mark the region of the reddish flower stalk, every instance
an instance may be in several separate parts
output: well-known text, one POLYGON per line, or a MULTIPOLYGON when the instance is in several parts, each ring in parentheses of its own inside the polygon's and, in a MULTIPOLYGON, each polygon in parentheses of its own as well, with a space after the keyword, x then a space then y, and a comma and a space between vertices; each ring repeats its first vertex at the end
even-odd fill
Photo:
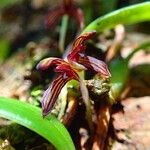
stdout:
POLYGON ((88 99, 88 93, 86 92, 86 88, 83 82, 80 78, 78 74, 78 72, 85 70, 90 69, 96 72, 104 78, 106 78, 110 77, 110 74, 106 64, 104 62, 90 56, 86 56, 84 53, 85 48, 86 50, 85 41, 93 37, 96 33, 95 31, 91 31, 91 32, 86 33, 78 37, 73 44, 71 52, 68 55, 66 60, 65 60, 58 58, 53 57, 47 58, 43 60, 37 65, 37 69, 41 69, 43 70, 47 69, 52 66, 56 66, 55 71, 56 72, 60 74, 54 79, 50 86, 45 92, 42 99, 42 106, 43 116, 45 116, 50 112, 54 105, 62 89, 68 81, 73 80, 77 80, 80 84, 80 88, 83 99, 88 99))
POLYGON ((63 0, 63 3, 59 6, 55 7, 53 10, 49 11, 49 12, 46 18, 45 23, 46 27, 49 28, 50 28, 57 23, 62 16, 66 14, 74 18, 78 23, 80 27, 80 29, 83 29, 84 25, 84 16, 82 10, 74 5, 72 0, 63 0))

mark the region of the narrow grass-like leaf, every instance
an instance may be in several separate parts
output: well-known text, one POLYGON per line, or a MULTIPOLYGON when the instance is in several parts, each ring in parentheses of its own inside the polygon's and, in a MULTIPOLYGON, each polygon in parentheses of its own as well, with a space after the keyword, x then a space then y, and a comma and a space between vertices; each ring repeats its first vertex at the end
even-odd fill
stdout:
POLYGON ((127 25, 145 21, 150 21, 150 2, 146 2, 142 3, 127 7, 120 9, 108 14, 101 17, 100 17, 91 23, 84 29, 82 33, 84 33, 92 30, 96 30, 98 32, 104 32, 102 31, 107 30, 115 27, 116 25, 121 24, 127 25))
POLYGON ((70 136, 67 130, 66 129, 54 116, 50 115, 49 120, 45 119, 42 118, 41 111, 42 110, 37 107, 33 106, 27 103, 23 102, 13 99, 8 98, 0 97, 0 116, 13 121, 28 128, 33 131, 37 133, 49 141, 59 150, 75 150, 75 148, 70 136))

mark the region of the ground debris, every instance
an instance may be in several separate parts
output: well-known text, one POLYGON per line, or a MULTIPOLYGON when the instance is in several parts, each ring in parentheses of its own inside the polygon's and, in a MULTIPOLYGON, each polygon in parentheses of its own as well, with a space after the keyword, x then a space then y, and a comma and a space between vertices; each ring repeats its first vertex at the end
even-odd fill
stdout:
POLYGON ((124 113, 120 112, 117 113, 112 116, 114 120, 113 122, 114 130, 116 138, 114 143, 112 147, 113 150, 148 150, 150 147, 150 113, 149 115, 150 109, 149 105, 150 101, 150 97, 148 95, 147 97, 135 98, 129 98, 121 102, 124 107, 124 113))

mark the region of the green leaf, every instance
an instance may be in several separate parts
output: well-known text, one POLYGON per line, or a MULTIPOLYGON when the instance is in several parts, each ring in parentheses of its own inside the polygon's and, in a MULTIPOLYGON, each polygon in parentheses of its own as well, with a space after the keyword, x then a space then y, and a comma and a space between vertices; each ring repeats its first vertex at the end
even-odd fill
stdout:
POLYGON ((143 3, 142 3, 127 7, 120 9, 108 14, 101 17, 100 17, 91 23, 84 29, 82 33, 84 33, 88 31, 95 30, 98 32, 104 32, 102 31, 107 30, 115 27, 116 25, 121 24, 127 25, 132 24, 133 24, 144 21, 149 21, 150 19, 150 2, 145 2, 143 3))
POLYGON ((0 8, 1 8, 12 5, 18 2, 21 2, 23 0, 0 0, 0 8))
POLYGON ((112 61, 111 62, 109 65, 110 71, 112 76, 111 79, 111 83, 117 83, 115 82, 123 83, 123 85, 126 81, 129 74, 128 61, 124 59, 120 58, 117 58, 112 61))
POLYGON ((10 52, 10 46, 11 44, 9 43, 11 42, 5 39, 0 39, 0 62, 3 62, 8 56, 10 52))
POLYGON ((23 102, 13 99, 8 98, 0 97, 0 117, 5 117, 3 118, 9 119, 23 126, 24 126, 37 133, 49 141, 59 150, 75 150, 75 148, 71 138, 68 132, 64 126, 53 116, 51 115, 49 116, 49 120, 47 119, 43 119, 42 117, 40 108, 33 106, 27 103, 23 102))
MULTIPOLYGON (((147 51, 150 47, 150 43, 149 41, 144 43, 143 43, 138 47, 133 50, 128 56, 128 57, 124 59, 122 58, 117 58, 112 61, 111 62, 109 65, 110 71, 112 76, 111 79, 112 86, 111 89, 111 96, 113 92, 113 96, 110 97, 114 97, 112 99, 118 98, 125 84, 128 79, 130 71, 130 68, 128 66, 130 60, 135 53, 141 50, 147 51)), ((143 72, 146 72, 146 69, 148 72, 148 68, 149 67, 145 66, 146 68, 147 69, 143 68, 143 72)))
POLYGON ((124 87, 126 82, 128 79, 129 73, 130 71, 128 67, 128 61, 124 59, 120 58, 117 58, 112 61, 111 62, 109 65, 110 72, 112 76, 110 80, 112 85, 109 93, 110 97, 111 103, 115 102, 115 101, 120 95, 120 94, 122 91, 124 87))

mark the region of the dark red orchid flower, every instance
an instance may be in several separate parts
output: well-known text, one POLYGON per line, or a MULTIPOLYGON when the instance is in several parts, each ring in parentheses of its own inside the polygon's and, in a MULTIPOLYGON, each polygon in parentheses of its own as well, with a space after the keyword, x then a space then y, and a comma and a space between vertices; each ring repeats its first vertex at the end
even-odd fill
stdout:
POLYGON ((72 17, 79 23, 80 28, 81 30, 84 26, 84 16, 82 10, 74 5, 73 2, 73 0, 63 0, 63 1, 62 5, 55 7, 53 10, 49 11, 48 15, 47 15, 45 23, 47 28, 50 28, 57 23, 62 16, 66 14, 72 17))
POLYGON ((107 78, 105 77, 110 77, 110 74, 106 64, 102 61, 92 57, 88 56, 87 56, 83 53, 86 48, 86 46, 84 44, 85 41, 93 37, 96 33, 95 31, 91 31, 93 32, 88 32, 78 37, 73 44, 72 49, 72 51, 68 54, 67 58, 69 62, 73 64, 75 62, 79 64, 84 66, 84 67, 88 69, 88 68, 93 70, 100 74, 102 77, 107 78))
POLYGON ((56 66, 55 68, 55 72, 58 72, 59 74, 53 81, 50 86, 45 92, 43 96, 42 103, 43 116, 45 116, 50 112, 56 101, 61 91, 61 90, 68 81, 73 80, 77 80, 80 84, 80 88, 83 99, 88 99, 88 94, 86 88, 83 81, 80 78, 78 74, 78 72, 84 70, 91 69, 95 71, 104 78, 106 78, 110 77, 110 74, 106 64, 104 62, 92 57, 84 55, 84 51, 86 47, 85 45, 85 41, 93 37, 96 33, 95 31, 91 31, 91 32, 86 33, 78 37, 73 44, 71 52, 68 55, 66 60, 58 58, 53 57, 47 58, 43 60, 37 65, 37 69, 45 70, 52 66, 56 66))

